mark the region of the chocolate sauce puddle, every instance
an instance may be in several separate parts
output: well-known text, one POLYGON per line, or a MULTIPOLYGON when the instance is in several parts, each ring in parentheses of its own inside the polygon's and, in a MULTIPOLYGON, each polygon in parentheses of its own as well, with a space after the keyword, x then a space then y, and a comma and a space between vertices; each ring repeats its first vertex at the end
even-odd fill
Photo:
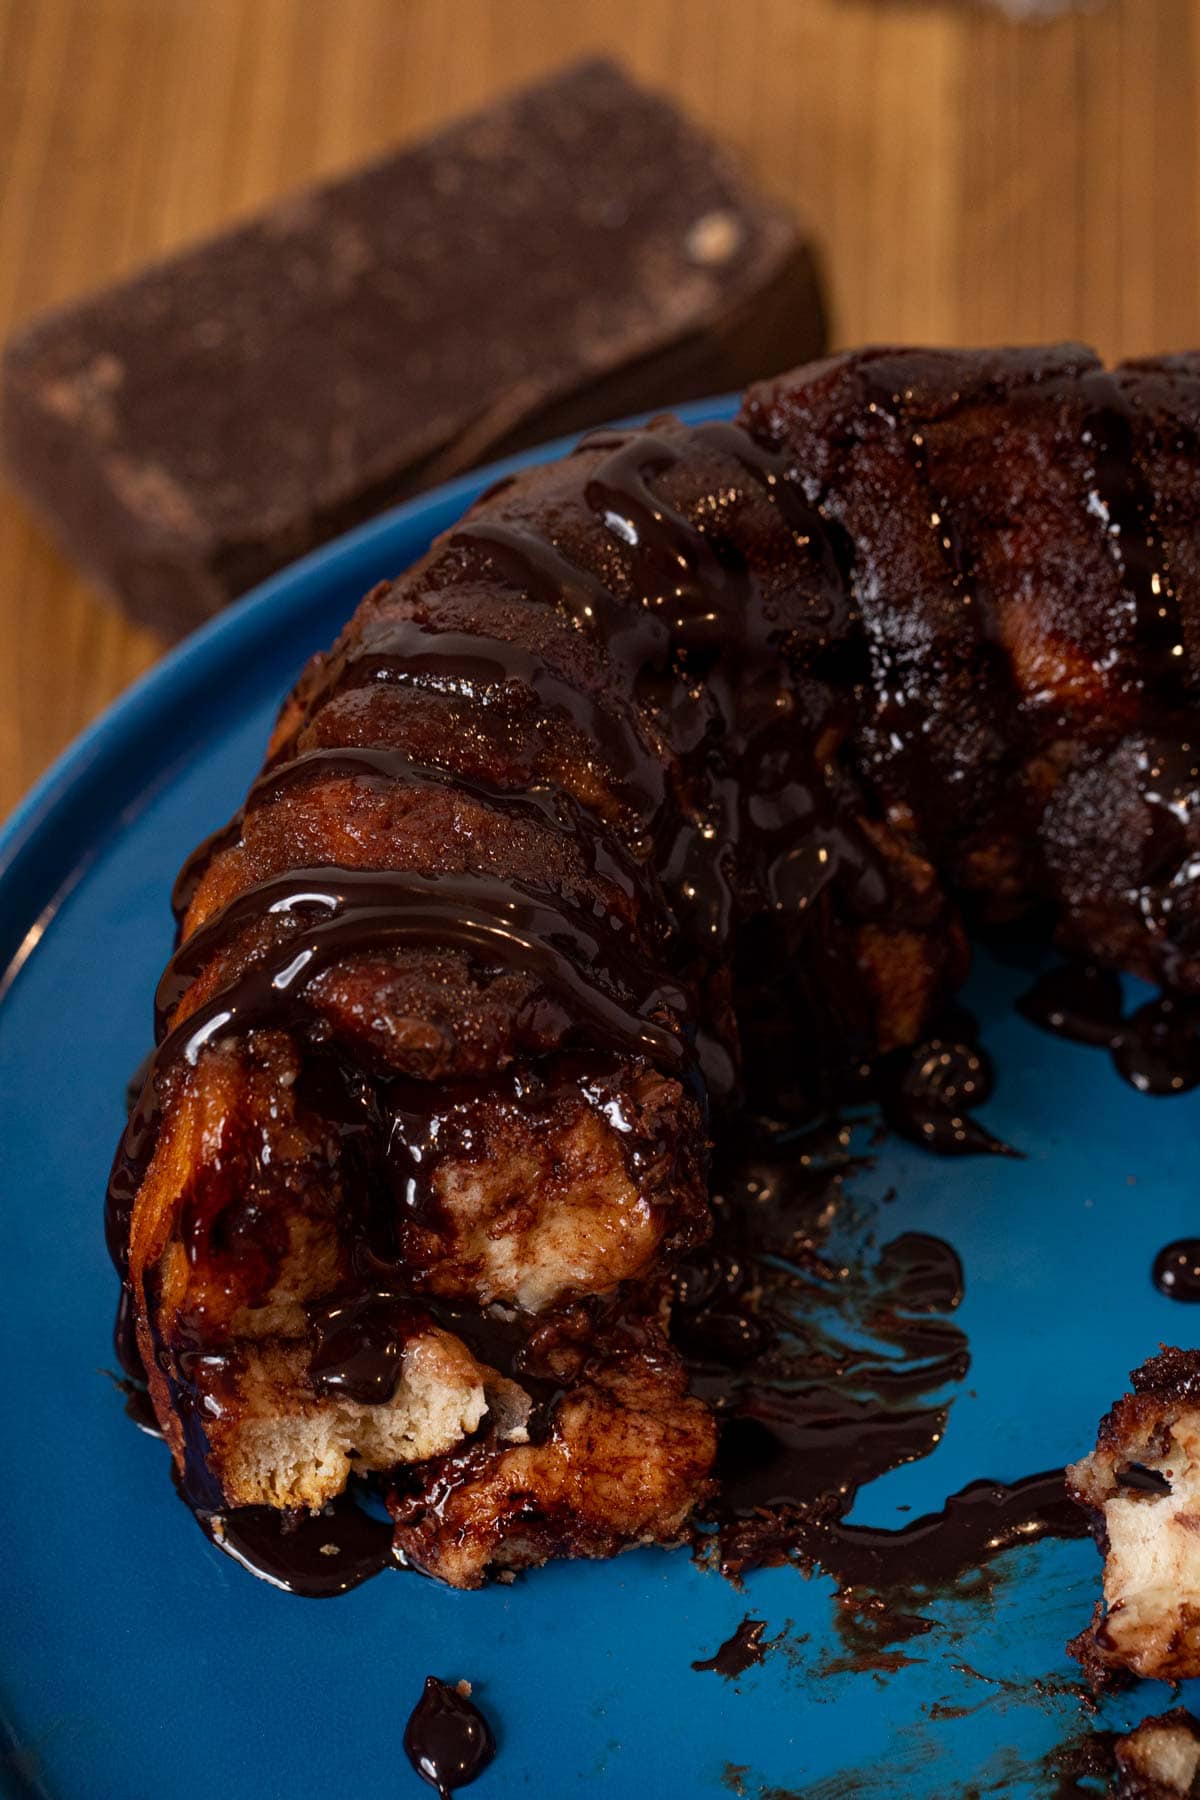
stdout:
POLYGON ((701 1672, 713 1671, 727 1679, 734 1679, 762 1662, 772 1642, 763 1640, 767 1622, 745 1616, 731 1636, 723 1642, 711 1657, 692 1661, 691 1668, 701 1672))
POLYGON ((889 1647, 936 1629, 921 1607, 934 1593, 985 1591, 987 1565, 1005 1549, 1049 1537, 1085 1537, 1087 1522, 1067 1497, 1061 1469, 1015 1483, 976 1482, 950 1499, 942 1511, 893 1530, 845 1523, 860 1487, 888 1470, 931 1453, 944 1433, 953 1391, 970 1367, 967 1343, 953 1316, 964 1293, 962 1266, 949 1244, 929 1235, 905 1231, 874 1252, 837 1229, 847 1205, 845 1179, 859 1167, 844 1129, 804 1133, 743 1121, 741 1139, 727 1138, 713 1181, 715 1236, 679 1270, 672 1334, 690 1369, 693 1387, 715 1408, 721 1428, 718 1456, 719 1495, 696 1530, 697 1554, 735 1578, 757 1566, 788 1561, 827 1572, 838 1585, 837 1625, 848 1655, 837 1667, 893 1667, 899 1653, 889 1647))
POLYGON ((1049 1753, 1043 1760, 1040 1772, 1044 1784, 1042 1790, 1049 1800, 1096 1800, 1097 1796, 1108 1795, 1117 1800, 1124 1794, 1131 1800, 1136 1797, 1122 1784, 1114 1789, 1111 1783, 1118 1772, 1115 1753, 1119 1735, 1114 1731, 1087 1730, 1079 1733, 1049 1753))
POLYGON ((407 1722, 404 1734, 404 1748, 415 1772, 445 1800, 457 1789, 474 1781, 493 1760, 497 1746, 489 1723, 470 1697, 470 1685, 464 1681, 452 1686, 429 1675, 422 1696, 407 1722))
POLYGON ((392 1547, 391 1521, 372 1516, 359 1505, 353 1492, 346 1491, 317 1514, 286 1514, 262 1505, 215 1511, 193 1503, 181 1485, 181 1496, 190 1507, 211 1542, 253 1574, 286 1591, 310 1598, 328 1598, 344 1594, 387 1568, 397 1566, 392 1547))
POLYGON ((1088 1521, 1066 1493, 1064 1470, 1055 1469, 1008 1484, 977 1480, 950 1498, 941 1510, 894 1529, 859 1526, 837 1519, 812 1519, 799 1528, 795 1542, 799 1560, 833 1575, 839 1586, 839 1631, 850 1648, 869 1653, 883 1645, 922 1635, 937 1627, 918 1610, 930 1597, 949 1592, 977 1596, 987 1591, 990 1563, 1006 1550, 1048 1539, 1080 1539, 1089 1535, 1088 1521))
POLYGON ((1109 1050, 1116 1072, 1140 1092, 1158 1097, 1187 1093, 1200 1084, 1200 1000, 1166 992, 1125 1016, 1120 981, 1114 973, 1086 964, 1067 964, 1042 974, 1018 1001, 1018 1010, 1035 1025, 1068 1040, 1109 1050))
POLYGON ((830 1232, 846 1208, 843 1179, 862 1164, 850 1154, 845 1128, 804 1133, 745 1120, 725 1137, 712 1183, 714 1235, 677 1269, 671 1336, 688 1366, 693 1389, 713 1407, 721 1427, 716 1470, 721 1489, 701 1528, 698 1546, 732 1576, 791 1555, 793 1527, 811 1515, 840 1517, 850 1510, 859 1487, 892 1468, 930 1454, 945 1430, 950 1394, 969 1369, 968 1344, 953 1318, 964 1288, 961 1265, 950 1245, 922 1233, 902 1233, 870 1257, 861 1238, 832 1253, 830 1232))

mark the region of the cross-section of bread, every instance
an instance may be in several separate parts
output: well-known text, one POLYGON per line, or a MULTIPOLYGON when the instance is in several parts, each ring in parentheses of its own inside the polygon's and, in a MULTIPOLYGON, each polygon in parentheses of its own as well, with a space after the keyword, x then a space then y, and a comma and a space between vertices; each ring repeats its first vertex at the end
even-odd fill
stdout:
MULTIPOLYGON (((449 1088, 420 1172, 432 1195, 424 1209, 395 1210, 396 1180, 413 1180, 412 1170, 379 1168, 374 1189, 359 1160, 367 1120, 355 1116, 355 1085, 338 1066, 303 1061, 283 1034, 260 1033, 247 1045, 216 1050, 181 1075, 137 1201, 130 1244, 129 1281, 146 1300, 139 1314, 139 1345, 153 1400, 194 1502, 212 1510, 249 1504, 316 1509, 343 1490, 349 1474, 430 1462, 473 1438, 486 1417, 493 1444, 525 1443, 532 1398, 512 1372, 528 1362, 534 1341, 545 1362, 541 1386, 577 1369, 592 1333, 587 1300, 651 1275, 669 1232, 688 1242, 702 1220, 694 1161, 677 1153, 670 1114, 684 1102, 677 1085, 636 1069, 622 1080, 605 1064, 572 1062, 513 1081, 449 1088), (469 1135, 452 1128, 469 1101, 469 1135)), ((401 1080, 391 1090, 397 1105, 408 1092, 401 1080)))
POLYGON ((716 1446, 715 1424, 706 1407, 687 1393, 681 1370, 663 1342, 652 1338, 648 1345, 601 1362, 587 1380, 572 1388, 560 1406, 551 1435, 543 1442, 511 1447, 495 1444, 450 1460, 407 1495, 401 1482, 392 1501, 397 1549, 405 1561, 458 1587, 477 1587, 489 1572, 519 1569, 557 1555, 606 1556, 629 1544, 678 1542, 698 1501, 709 1491, 707 1477, 716 1446))
POLYGON ((1200 1352, 1165 1349, 1132 1374, 1133 1392, 1121 1398, 1102 1422, 1096 1450, 1067 1471, 1073 1497, 1092 1514, 1104 1560, 1104 1597, 1089 1628, 1073 1641, 1071 1650, 1096 1682, 1124 1669, 1137 1676, 1176 1681, 1200 1675, 1200 1352))

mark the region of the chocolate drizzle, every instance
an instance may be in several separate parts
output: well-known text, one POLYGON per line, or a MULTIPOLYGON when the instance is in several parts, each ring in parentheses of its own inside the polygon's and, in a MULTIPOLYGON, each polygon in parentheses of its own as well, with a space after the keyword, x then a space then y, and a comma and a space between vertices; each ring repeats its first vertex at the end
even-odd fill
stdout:
POLYGON ((559 1003, 555 1026, 564 1039, 582 1020, 594 1040, 677 1067, 685 1065, 686 1044, 660 1019, 687 1013, 687 992, 668 977, 649 975, 609 930, 570 912, 526 884, 502 883, 488 876, 431 876, 326 867, 288 873, 246 890, 181 946, 161 982, 156 1008, 162 1036, 122 1141, 110 1180, 108 1218, 109 1247, 119 1267, 124 1267, 130 1210, 156 1140, 163 1077, 178 1063, 193 1064, 207 1045, 257 1028, 310 1028, 317 1016, 310 990, 314 979, 336 961, 377 948, 404 945, 464 948, 486 963, 524 966, 559 1003), (264 919, 305 922, 275 949, 211 995, 169 1031, 165 1027, 192 973, 229 950, 244 929, 264 919))
POLYGON ((332 962, 385 946, 463 948, 483 964, 528 969, 563 1008, 562 1033, 583 1023, 597 1042, 679 1067, 685 1058, 679 1036, 658 1022, 658 1015, 687 1017, 690 999, 682 984, 633 955, 612 916, 601 925, 533 884, 480 875, 426 875, 392 871, 321 867, 289 871, 245 890, 183 943, 167 966, 156 995, 156 1031, 161 1048, 175 1009, 197 974, 234 947, 242 931, 264 922, 289 925, 301 919, 303 932, 284 935, 282 947, 216 993, 179 1024, 177 1040, 160 1064, 178 1057, 192 1065, 206 1042, 265 1025, 294 1026, 308 1013, 307 986, 332 962))
POLYGON ((453 1791, 474 1781, 494 1758, 496 1747, 490 1724, 471 1699, 469 1684, 461 1682, 453 1687, 432 1676, 426 1678, 423 1694, 407 1723, 404 1734, 405 1751, 415 1771, 436 1790, 441 1800, 448 1800, 453 1791))
POLYGON ((686 938, 712 954, 729 944, 744 891, 779 913, 798 919, 830 885, 840 885, 860 916, 879 915, 889 895, 880 857, 832 794, 833 776, 814 762, 812 747, 837 712, 831 691, 809 684, 801 691, 785 635, 767 614, 755 576, 740 553, 699 528, 650 485, 698 447, 730 466, 772 501, 804 555, 813 588, 804 648, 809 655, 843 639, 853 618, 848 540, 803 495, 785 458, 732 423, 701 426, 680 442, 655 432, 593 434, 581 442, 577 454, 603 453, 584 483, 585 502, 623 547, 635 589, 634 602, 623 602, 528 526, 468 518, 451 542, 484 557, 498 574, 560 611, 603 644, 606 660, 625 677, 659 727, 679 763, 677 791, 665 793, 654 824, 655 861, 686 938))
POLYGON ((592 874, 615 885, 627 898, 647 901, 653 894, 649 868, 629 852, 620 839, 566 789, 549 783, 533 783, 517 789, 508 789, 443 768, 418 763, 402 751, 376 747, 336 747, 305 752, 267 770, 252 787, 244 810, 245 814, 316 778, 346 777, 376 787, 458 794, 481 808, 512 819, 532 821, 569 836, 592 874))
POLYGON ((192 903, 211 864, 223 852, 238 843, 243 816, 240 811, 233 819, 204 838, 187 857, 178 874, 172 888, 170 904, 177 923, 181 924, 192 903))
POLYGON ((1124 1016, 1120 980, 1115 974, 1087 965, 1069 964, 1041 975, 1017 1005, 1027 1019, 1060 1037, 1109 1050, 1117 1072, 1140 1092, 1159 1097, 1188 1092, 1200 1084, 1200 1000, 1167 992, 1124 1016))
MULTIPOLYGON (((310 1309, 312 1352, 309 1369, 313 1389, 320 1395, 340 1396, 368 1406, 389 1401, 395 1390, 404 1349, 413 1338, 423 1335, 431 1323, 459 1338, 482 1364, 520 1385, 532 1401, 525 1428, 530 1441, 541 1442, 552 1427, 554 1409, 563 1387, 538 1352, 553 1345, 561 1320, 527 1314, 518 1307, 458 1305, 413 1287, 400 1266, 392 1270, 392 1286, 360 1289, 310 1309)), ((579 1321, 594 1326, 602 1322, 603 1307, 580 1306, 579 1321)))
MULTIPOLYGON (((633 679, 643 712, 611 683, 598 695, 556 673, 541 656, 501 638, 392 617, 336 652, 306 693, 302 721, 253 788, 243 813, 189 857, 172 897, 182 920, 213 857, 237 843, 245 819, 301 783, 339 777, 411 788, 457 788, 474 803, 560 830, 585 849, 593 871, 637 903, 640 917, 671 929, 660 880, 683 928, 671 959, 679 967, 689 943, 721 957, 743 904, 774 909, 794 932, 823 893, 839 885, 858 916, 876 916, 886 906, 887 885, 877 853, 832 797, 828 772, 813 761, 812 745, 829 722, 830 690, 809 685, 802 718, 793 663, 741 553, 661 500, 650 483, 675 468, 686 446, 698 444, 769 500, 808 559, 814 590, 809 648, 828 646, 851 617, 848 543, 806 500, 782 457, 739 427, 717 424, 676 442, 652 431, 585 440, 580 452, 596 452, 584 499, 628 550, 635 594, 623 599, 528 527, 469 519, 454 537, 461 549, 598 636, 607 659, 633 679), (353 690, 392 683, 454 693, 486 707, 515 692, 564 717, 602 757, 653 852, 650 861, 555 783, 506 792, 413 761, 392 749, 329 747, 295 754, 299 734, 327 700, 353 690), (678 758, 679 779, 669 784, 647 712, 678 758)), ((193 1064, 207 1046, 267 1026, 320 1037, 319 977, 346 956, 403 946, 458 947, 486 967, 521 968, 544 993, 538 1021, 565 1042, 582 1027, 590 1040, 686 1073, 695 1026, 690 993, 673 975, 646 970, 644 948, 625 942, 613 918, 602 924, 554 895, 490 876, 316 868, 278 875, 244 890, 179 947, 158 989, 156 1053, 114 1164, 108 1214, 110 1248, 124 1269, 130 1208, 155 1144, 164 1092, 177 1064, 193 1064), (182 1019, 178 1016, 193 979, 229 962, 235 970, 182 1019)), ((733 1082, 729 1055, 705 1026, 699 1043, 709 1086, 733 1082)))
POLYGON ((1172 1491, 1170 1480, 1160 1471, 1135 1462, 1122 1469, 1117 1470, 1114 1478, 1117 1487, 1128 1491, 1152 1494, 1158 1496, 1169 1495, 1172 1491))
POLYGON ((494 704, 512 683, 534 695, 542 714, 558 712, 574 725, 585 742, 598 747, 618 777, 621 793, 637 817, 649 823, 663 804, 664 777, 661 759, 648 748, 633 708, 608 692, 602 701, 551 669, 543 658, 509 640, 468 632, 442 631, 415 619, 390 619, 374 635, 345 652, 318 697, 323 702, 351 689, 383 684, 401 684, 452 692, 484 704, 494 704))
POLYGON ((1082 376, 1080 386, 1092 408, 1085 420, 1081 437, 1093 456, 1092 484, 1087 500, 1102 522, 1128 600, 1145 684, 1174 703, 1187 701, 1187 671, 1178 598, 1156 517, 1154 492, 1139 463, 1136 439, 1137 412, 1127 391, 1111 372, 1096 370, 1082 376))
MULTIPOLYGON (((740 888, 747 879, 771 909, 798 920, 824 889, 840 881, 862 917, 882 912, 888 891, 875 850, 833 803, 825 774, 810 759, 821 719, 795 720, 795 676, 745 560, 660 499, 648 482, 678 464, 684 445, 701 444, 769 497, 808 556, 825 604, 814 607, 813 641, 824 644, 848 619, 849 557, 845 542, 801 494, 782 458, 736 425, 713 425, 676 443, 650 431, 584 440, 580 452, 604 451, 585 484, 585 501, 629 549, 638 598, 625 603, 529 528, 469 519, 453 540, 602 638, 608 658, 638 677, 671 663, 666 716, 659 721, 682 764, 683 803, 665 787, 663 761, 628 702, 611 688, 599 699, 555 673, 542 657, 503 639, 435 628, 415 618, 390 619, 335 654, 306 698, 302 727, 327 700, 352 688, 397 682, 469 695, 486 706, 514 686, 567 717, 602 754, 656 848, 655 862, 689 939, 720 951, 730 941, 740 888), (698 657, 699 688, 682 678, 698 657), (736 867, 743 844, 751 865, 736 867)), ((686 1010, 686 995, 669 981, 629 1003, 630 958, 618 973, 618 947, 544 896, 485 876, 430 877, 354 870, 307 870, 262 882, 242 893, 179 948, 156 998, 160 1050, 125 1139, 114 1176, 116 1239, 154 1141, 161 1076, 175 1060, 193 1061, 208 1041, 271 1023, 293 1029, 310 1019, 308 985, 330 962, 363 950, 406 943, 455 944, 525 966, 564 1001, 570 1021, 677 1068, 683 1055, 679 1037, 651 1015, 686 1010), (193 977, 261 921, 296 926, 262 964, 245 971, 168 1034, 167 1026, 193 977)), ((294 755, 295 734, 250 793, 247 814, 305 778, 344 774, 375 781, 460 786, 491 806, 527 811, 592 846, 592 866, 633 894, 638 888, 638 863, 576 801, 548 789, 500 796, 382 749, 331 749, 294 755)), ((236 821, 199 848, 180 875, 173 901, 183 916, 212 857, 237 839, 236 821)))
POLYGON ((419 763, 402 751, 383 747, 341 746, 304 752, 269 767, 253 784, 243 808, 228 824, 204 839, 186 862, 172 890, 172 909, 181 924, 207 871, 216 857, 239 841, 245 821, 261 807, 311 782, 344 777, 375 788, 398 786, 410 791, 458 794, 478 806, 508 818, 529 820, 565 833, 583 853, 590 872, 646 906, 651 923, 654 901, 662 902, 651 886, 651 873, 593 813, 561 786, 535 783, 511 790, 433 765, 419 763))
POLYGON ((665 618, 672 656, 671 679, 655 710, 679 760, 692 809, 659 825, 660 864, 668 893, 692 941, 717 949, 729 943, 744 891, 789 921, 802 922, 823 891, 839 886, 857 917, 878 916, 890 893, 879 855, 835 797, 836 774, 814 761, 813 745, 836 723, 839 704, 830 690, 801 685, 794 665, 842 638, 853 615, 847 545, 834 525, 807 503, 783 458, 729 423, 700 427, 692 440, 733 465, 769 496, 798 543, 804 546, 813 596, 805 619, 805 645, 785 654, 785 637, 765 609, 756 577, 732 546, 721 555, 708 535, 671 506, 648 483, 676 467, 682 446, 652 433, 585 439, 581 448, 608 451, 585 485, 585 501, 628 548, 643 608, 655 622, 650 650, 665 618))

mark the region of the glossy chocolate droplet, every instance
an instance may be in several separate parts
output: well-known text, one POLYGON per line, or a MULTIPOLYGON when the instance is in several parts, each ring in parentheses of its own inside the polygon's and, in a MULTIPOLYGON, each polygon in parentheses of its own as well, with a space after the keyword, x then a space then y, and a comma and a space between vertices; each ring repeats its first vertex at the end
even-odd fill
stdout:
POLYGON ((1200 1032, 1195 1004, 1171 995, 1165 995, 1139 1008, 1123 1026, 1113 1044, 1113 1060, 1120 1074, 1141 1092, 1161 1097, 1189 1091, 1200 1084, 1200 1032))
POLYGON ((1200 1084, 1200 1008, 1192 997, 1166 992, 1123 1019, 1120 980, 1114 973, 1086 965, 1069 965, 1046 972, 1017 1003, 1022 1014, 1040 1027, 1071 1040, 1108 1049, 1119 1075, 1142 1093, 1163 1097, 1188 1092, 1200 1084))
POLYGON ((964 1291, 964 1275, 961 1261, 954 1249, 942 1240, 925 1233, 905 1232, 883 1247, 876 1273, 876 1280, 894 1305, 906 1311, 923 1313, 952 1312, 960 1304, 964 1291))
POLYGON ((1155 1258, 1152 1271, 1153 1283, 1163 1295, 1176 1300, 1193 1303, 1200 1302, 1200 1238, 1192 1237, 1173 1241, 1162 1249, 1155 1258))
POLYGON ((404 1733, 404 1747, 414 1770, 446 1800, 458 1788, 469 1784, 487 1767, 495 1755, 495 1740, 489 1723, 467 1695, 465 1682, 452 1687, 431 1675, 426 1680, 423 1693, 409 1720, 404 1733))
POLYGON ((952 1021, 954 1029, 931 1037, 893 1059, 882 1073, 880 1086, 885 1118, 890 1127, 901 1135, 942 1155, 1012 1154, 1011 1150, 971 1116, 971 1109, 986 1102, 994 1087, 990 1062, 981 1048, 971 1040, 970 1027, 974 1022, 965 1018, 952 1021))
POLYGON ((1115 973, 1087 964, 1068 964, 1045 972, 1017 1002, 1018 1010, 1033 1023, 1050 1032, 1073 1041, 1104 1048, 1111 1048, 1122 1024, 1122 997, 1120 979, 1115 973))

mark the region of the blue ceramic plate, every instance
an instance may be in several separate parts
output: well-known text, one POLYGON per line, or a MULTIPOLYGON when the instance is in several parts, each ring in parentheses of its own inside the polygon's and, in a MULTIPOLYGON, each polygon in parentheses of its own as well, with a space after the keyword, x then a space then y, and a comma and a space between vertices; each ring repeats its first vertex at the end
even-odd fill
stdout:
MULTIPOLYGON (((147 1046, 153 986, 171 946, 168 888, 187 850, 235 809, 258 765, 276 706, 310 652, 329 641, 368 585, 408 564, 495 476, 487 470, 387 515, 294 566, 178 650, 79 741, 25 802, 0 842, 0 1243, 0 1725, 0 1791, 69 1800, 272 1800, 399 1800, 425 1792, 405 1761, 401 1732, 426 1674, 469 1679, 496 1725, 500 1753, 471 1796, 820 1796, 958 1796, 973 1791, 1050 1792, 1042 1758, 1085 1725, 1062 1644, 1088 1617, 1100 1568, 1090 1543, 1049 1541, 1007 1552, 990 1598, 931 1601, 933 1627, 890 1674, 839 1669, 829 1580, 782 1569, 751 1575, 744 1595, 679 1553, 636 1552, 614 1563, 551 1566, 508 1587, 461 1595, 409 1576, 387 1575, 336 1601, 303 1601, 253 1579, 209 1545, 170 1488, 162 1445, 134 1431, 108 1375, 114 1282, 101 1239, 101 1200, 128 1076, 147 1046), (748 1610, 786 1641, 736 1683, 690 1666, 716 1649, 748 1610)), ((910 1229, 948 1237, 965 1262, 966 1292, 959 1314, 973 1358, 937 1452, 866 1487, 853 1518, 899 1526, 981 1476, 1010 1481, 1077 1456, 1131 1368, 1164 1339, 1188 1339, 1192 1316, 1153 1291, 1148 1266, 1165 1240, 1196 1228, 1194 1172, 1200 1160, 1200 1098, 1148 1100, 1121 1083, 1104 1055, 1044 1037, 1012 1010, 1029 973, 979 958, 968 993, 999 1073, 986 1121, 1025 1158, 944 1161, 891 1141, 854 1189, 860 1216, 889 1237, 910 1229)), ((1111 1703, 1099 1724, 1125 1724, 1167 1704, 1164 1692, 1139 1687, 1111 1703)))

